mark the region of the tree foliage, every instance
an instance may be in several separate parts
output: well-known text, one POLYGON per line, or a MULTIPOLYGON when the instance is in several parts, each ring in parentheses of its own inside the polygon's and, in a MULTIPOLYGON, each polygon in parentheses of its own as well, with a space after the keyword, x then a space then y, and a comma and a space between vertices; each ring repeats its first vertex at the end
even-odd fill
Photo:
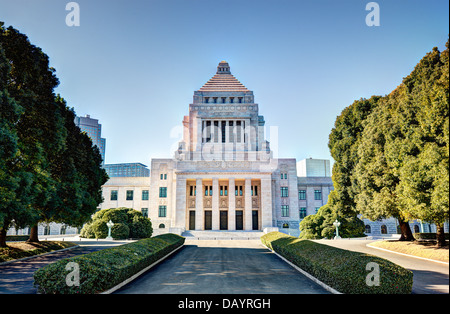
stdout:
POLYGON ((4 237, 8 228, 13 224, 17 227, 33 226, 30 240, 37 241, 37 224, 41 221, 55 221, 77 226, 88 220, 101 200, 101 185, 107 181, 107 174, 101 167, 101 155, 87 135, 82 133, 74 123, 75 114, 60 96, 54 95, 54 89, 59 83, 54 69, 49 66, 48 56, 39 48, 31 44, 26 36, 12 27, 5 28, 0 21, 0 141, 1 145, 0 156, 0 237, 0 246, 5 246, 4 237))
POLYGON ((330 136, 329 148, 335 161, 333 168, 333 181, 335 189, 329 199, 330 206, 339 213, 358 213, 372 220, 383 218, 394 217, 398 219, 402 232, 402 239, 408 240, 413 239, 407 220, 418 219, 438 225, 438 236, 442 230, 441 245, 443 237, 443 222, 448 221, 449 207, 449 161, 448 68, 448 41, 445 50, 441 53, 436 47, 418 63, 415 68, 392 93, 383 97, 374 96, 368 100, 362 99, 347 107, 337 119, 330 136))

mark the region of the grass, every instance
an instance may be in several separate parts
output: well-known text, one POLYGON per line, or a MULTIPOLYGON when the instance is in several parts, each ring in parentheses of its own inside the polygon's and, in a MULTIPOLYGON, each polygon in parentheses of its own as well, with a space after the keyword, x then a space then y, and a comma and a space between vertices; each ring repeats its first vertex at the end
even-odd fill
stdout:
POLYGON ((66 248, 71 247, 77 245, 71 242, 55 241, 42 241, 37 243, 17 242, 7 242, 8 247, 4 248, 0 248, 0 263, 13 260, 45 253, 66 248))
POLYGON ((418 241, 410 242, 406 241, 388 240, 383 241, 379 241, 371 243, 371 245, 377 247, 397 252, 411 255, 430 259, 445 262, 449 262, 449 248, 448 241, 446 246, 441 248, 436 247, 436 244, 432 241, 418 241))

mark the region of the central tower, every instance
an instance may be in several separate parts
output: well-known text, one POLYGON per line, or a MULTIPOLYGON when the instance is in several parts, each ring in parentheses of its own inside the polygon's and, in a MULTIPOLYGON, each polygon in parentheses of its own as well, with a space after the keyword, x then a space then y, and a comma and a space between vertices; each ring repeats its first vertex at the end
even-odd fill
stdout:
POLYGON ((175 155, 177 160, 204 160, 208 161, 217 160, 266 160, 271 157, 269 143, 264 140, 264 118, 258 114, 258 105, 254 101, 253 92, 249 90, 231 74, 230 65, 225 61, 221 61, 217 67, 217 72, 211 79, 198 90, 194 92, 193 103, 189 105, 189 115, 184 117, 183 124, 184 129, 183 138, 175 155))

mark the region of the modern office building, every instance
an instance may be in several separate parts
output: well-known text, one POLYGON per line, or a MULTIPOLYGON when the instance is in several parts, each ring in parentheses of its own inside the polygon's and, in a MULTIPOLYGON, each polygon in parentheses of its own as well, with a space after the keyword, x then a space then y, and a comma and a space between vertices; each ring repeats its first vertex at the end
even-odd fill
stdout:
POLYGON ((150 177, 150 171, 147 166, 141 163, 121 163, 119 164, 105 164, 103 168, 105 169, 109 177, 150 177))
POLYGON ((94 145, 95 145, 99 148, 102 158, 104 164, 105 161, 105 153, 106 139, 101 137, 101 124, 98 123, 98 119, 92 119, 89 114, 84 117, 80 117, 76 116, 75 119, 75 124, 91 138, 94 145))

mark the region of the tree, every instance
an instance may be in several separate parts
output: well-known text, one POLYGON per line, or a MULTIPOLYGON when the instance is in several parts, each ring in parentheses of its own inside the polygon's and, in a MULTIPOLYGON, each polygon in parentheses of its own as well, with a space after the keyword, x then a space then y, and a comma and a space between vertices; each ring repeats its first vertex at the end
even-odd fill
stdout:
POLYGON ((54 221, 80 226, 88 220, 102 201, 101 188, 108 178, 105 171, 101 166, 102 159, 98 148, 92 144, 91 139, 74 124, 75 112, 68 108, 63 98, 54 94, 54 88, 60 83, 54 74, 55 70, 49 66, 48 56, 43 53, 40 48, 30 44, 27 37, 11 27, 5 29, 0 22, 0 34, 1 60, 0 67, 2 79, 0 87, 2 108, 1 135, 0 141, 8 148, 8 155, 2 159, 0 173, 9 183, 1 186, 0 196, 8 201, 1 205, 0 224, 0 245, 4 245, 2 236, 13 222, 17 227, 32 226, 29 241, 38 241, 37 226, 40 221, 54 221))
POLYGON ((405 78, 401 87, 404 92, 399 102, 398 110, 393 113, 397 116, 398 124, 403 126, 400 131, 397 139, 390 140, 392 148, 389 155, 392 163, 398 170, 400 181, 399 187, 401 199, 405 206, 405 210, 410 216, 423 221, 436 223, 437 229, 437 245, 442 247, 445 243, 444 230, 444 222, 449 220, 449 105, 448 101, 449 89, 449 42, 447 41, 446 50, 441 53, 436 47, 421 60, 410 75, 405 78))
POLYGON ((151 237, 153 231, 150 219, 143 216, 141 212, 128 208, 121 207, 121 208, 104 209, 95 213, 92 217, 92 221, 84 225, 83 229, 81 231, 80 236, 88 238, 105 238, 108 234, 108 228, 106 224, 111 220, 114 224, 114 225, 111 231, 112 237, 116 239, 135 238, 146 238, 151 237))
POLYGON ((364 235, 364 223, 360 219, 353 215, 345 217, 338 217, 337 213, 327 204, 320 208, 315 215, 309 215, 305 217, 300 224, 300 238, 305 239, 333 238, 335 235, 336 229, 333 224, 337 220, 341 223, 339 230, 339 234, 342 238, 363 237, 364 235))
POLYGON ((391 98, 384 98, 378 106, 367 119, 358 150, 358 155, 359 161, 355 168, 355 177, 359 188, 359 192, 356 196, 356 204, 358 212, 371 220, 393 217, 398 220, 401 230, 401 235, 400 240, 410 241, 414 239, 408 223, 408 215, 405 213, 403 204, 400 200, 398 192, 399 178, 395 168, 387 160, 385 148, 387 137, 391 136, 395 129, 391 113, 392 107, 396 107, 395 96, 391 96, 391 98))
POLYGON ((364 129, 364 122, 370 114, 377 106, 380 96, 374 96, 369 99, 361 99, 356 101, 351 105, 344 109, 341 114, 337 117, 334 127, 330 133, 328 146, 329 146, 331 155, 335 161, 332 172, 332 177, 334 189, 329 197, 328 204, 341 216, 356 216, 357 212, 356 207, 355 197, 360 191, 354 176, 355 168, 359 160, 358 153, 358 148, 360 144, 362 132, 364 129))

